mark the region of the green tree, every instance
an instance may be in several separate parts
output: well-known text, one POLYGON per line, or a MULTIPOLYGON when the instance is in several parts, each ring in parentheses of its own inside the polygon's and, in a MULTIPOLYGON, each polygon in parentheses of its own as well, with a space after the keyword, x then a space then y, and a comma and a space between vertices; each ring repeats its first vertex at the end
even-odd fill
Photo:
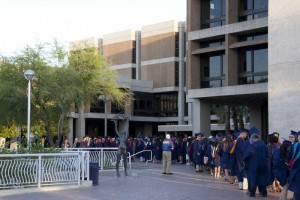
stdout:
POLYGON ((20 53, 8 58, 3 58, 0 67, 0 112, 0 124, 8 124, 14 122, 20 125, 26 124, 27 106, 27 81, 24 77, 23 72, 28 69, 35 71, 36 76, 32 82, 32 104, 32 123, 36 130, 41 130, 37 127, 43 126, 48 140, 53 146, 53 135, 57 134, 59 140, 65 131, 66 120, 71 108, 75 104, 81 107, 89 105, 97 100, 99 95, 104 96, 120 106, 124 106, 126 101, 131 96, 127 89, 118 85, 116 81, 117 75, 110 67, 108 62, 92 48, 88 47, 76 49, 68 58, 68 54, 58 42, 54 40, 54 44, 38 44, 34 47, 27 46, 20 53))

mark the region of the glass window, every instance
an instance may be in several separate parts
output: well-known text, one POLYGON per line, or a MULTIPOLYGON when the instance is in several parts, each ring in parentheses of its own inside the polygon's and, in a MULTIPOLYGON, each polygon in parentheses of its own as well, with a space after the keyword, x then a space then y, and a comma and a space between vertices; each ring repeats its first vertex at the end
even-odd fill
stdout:
POLYGON ((226 0, 204 0, 202 1, 201 2, 201 28, 209 28, 214 27, 221 26, 225 24, 226 6, 226 0))
POLYGON ((209 60, 210 64, 209 62, 210 70, 209 77, 214 77, 221 76, 221 72, 222 60, 222 56, 212 56, 214 57, 210 57, 209 60))
POLYGON ((262 75, 260 76, 254 76, 254 83, 264 83, 268 82, 268 76, 266 75, 262 75))
POLYGON ((254 50, 253 61, 254 59, 254 72, 264 72, 268 71, 268 50, 266 49, 257 49, 259 50, 254 50))
POLYGON ((261 83, 268 82, 268 50, 267 48, 264 48, 260 49, 252 49, 242 50, 240 54, 240 69, 239 80, 239 84, 244 84, 261 83))
POLYGON ((239 20, 242 21, 251 20, 268 16, 268 0, 240 0, 240 6, 239 11, 240 9, 239 20))
POLYGON ((254 8, 255 10, 260 9, 268 8, 268 0, 254 0, 254 8))
POLYGON ((219 87, 223 86, 224 73, 223 68, 225 56, 222 53, 221 55, 217 55, 203 56, 201 59, 202 73, 201 84, 201 88, 219 87))

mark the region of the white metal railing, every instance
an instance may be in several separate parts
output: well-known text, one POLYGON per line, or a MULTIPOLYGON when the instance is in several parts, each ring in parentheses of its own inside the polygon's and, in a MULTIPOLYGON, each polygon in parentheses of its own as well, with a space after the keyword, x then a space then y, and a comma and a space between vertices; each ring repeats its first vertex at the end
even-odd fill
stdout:
POLYGON ((80 185, 80 177, 84 178, 89 179, 89 168, 85 164, 84 159, 87 163, 89 159, 87 153, 56 153, 54 154, 6 154, 0 155, 0 189, 6 188, 23 187, 39 187, 47 185, 75 184, 80 185))
MULTIPOLYGON (((98 148, 68 148, 64 149, 66 153, 67 152, 80 152, 84 151, 89 153, 90 162, 95 162, 99 163, 99 169, 103 171, 103 170, 108 169, 112 169, 116 167, 116 165, 118 149, 117 147, 102 147, 98 148)), ((146 165, 147 165, 149 161, 152 161, 153 156, 152 155, 152 150, 143 150, 134 154, 130 155, 129 151, 128 154, 128 163, 130 171, 132 168, 132 157, 139 155, 145 152, 150 152, 150 159, 151 160, 146 160, 146 165)), ((123 158, 120 163, 120 167, 124 167, 123 164, 123 158)), ((87 163, 87 169, 88 167, 88 161, 87 163)))
MULTIPOLYGON (((109 147, 102 147, 100 148, 64 148, 65 152, 79 152, 84 151, 89 153, 89 162, 95 162, 99 163, 99 169, 102 170, 115 168, 117 159, 118 148, 116 147, 111 148, 109 147)), ((121 163, 120 161, 120 167, 124 166, 123 165, 122 161, 121 163)))

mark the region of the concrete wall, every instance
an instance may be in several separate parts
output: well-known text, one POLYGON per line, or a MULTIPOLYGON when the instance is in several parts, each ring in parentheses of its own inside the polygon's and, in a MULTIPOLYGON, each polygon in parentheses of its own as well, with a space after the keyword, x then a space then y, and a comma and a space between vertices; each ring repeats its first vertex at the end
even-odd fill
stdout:
POLYGON ((300 47, 299 49, 300 43, 299 37, 300 29, 300 14, 299 10, 300 6, 300 1, 296 0, 275 1, 271 0, 269 3, 269 56, 269 102, 269 132, 277 131, 282 134, 283 137, 287 137, 291 129, 299 132, 300 128, 299 120, 300 114, 300 47))

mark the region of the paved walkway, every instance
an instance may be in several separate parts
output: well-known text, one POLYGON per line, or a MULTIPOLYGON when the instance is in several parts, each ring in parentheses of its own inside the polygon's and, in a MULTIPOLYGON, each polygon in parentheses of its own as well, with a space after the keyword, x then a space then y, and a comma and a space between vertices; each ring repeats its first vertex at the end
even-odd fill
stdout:
MULTIPOLYGON (((0 191, 0 200, 41 200, 78 200, 114 200, 118 199, 123 200, 203 200, 239 200, 254 199, 247 196, 246 191, 241 191, 237 189, 237 185, 233 186, 226 182, 222 179, 216 180, 211 176, 206 173, 195 173, 193 167, 180 164, 172 165, 171 169, 174 174, 172 175, 163 175, 161 172, 161 164, 153 163, 149 163, 146 167, 144 163, 136 163, 134 169, 129 172, 129 176, 125 177, 123 171, 121 171, 121 177, 117 177, 115 171, 107 171, 99 173, 99 185, 90 187, 81 187, 74 189, 53 190, 49 191, 52 188, 43 188, 36 192, 29 189, 25 189, 28 192, 19 194, 17 189, 15 194, 6 195, 4 190, 0 191)), ((272 193, 266 198, 261 197, 257 194, 255 199, 269 199, 273 200, 278 199, 278 193, 272 193)))

